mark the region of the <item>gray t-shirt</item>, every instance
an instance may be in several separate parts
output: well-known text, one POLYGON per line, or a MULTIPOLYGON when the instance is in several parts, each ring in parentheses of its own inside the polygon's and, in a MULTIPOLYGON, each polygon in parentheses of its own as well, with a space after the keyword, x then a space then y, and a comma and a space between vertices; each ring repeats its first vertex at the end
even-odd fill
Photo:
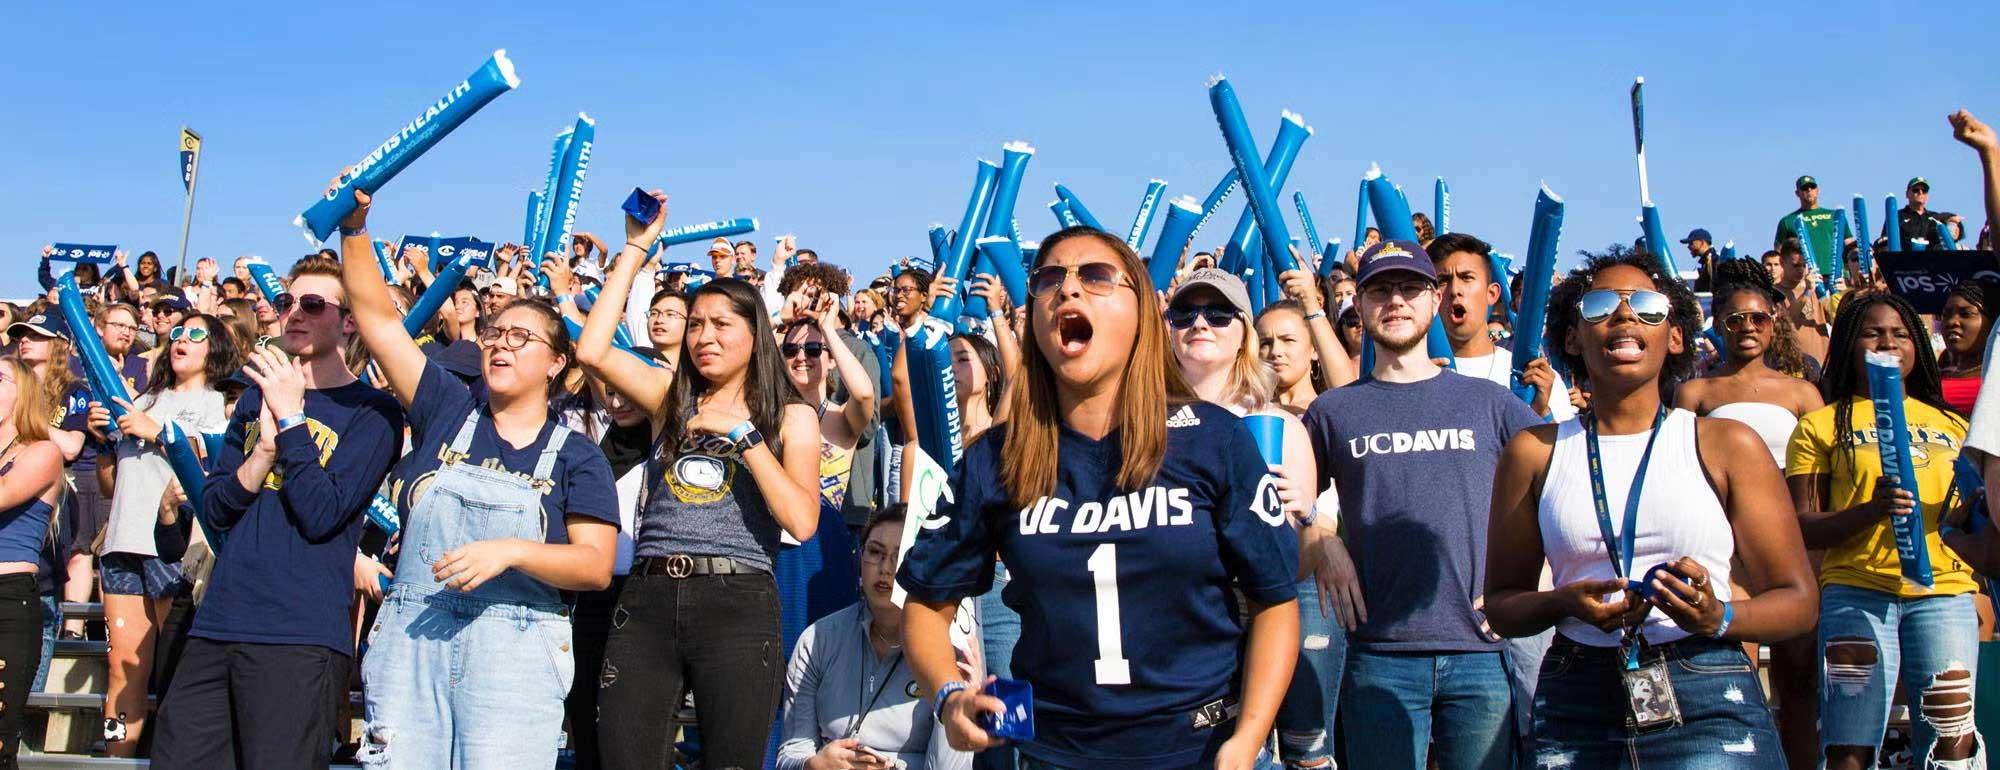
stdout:
POLYGON ((635 556, 653 558, 676 554, 728 557, 770 573, 780 542, 780 529, 747 466, 743 464, 737 447, 724 436, 690 433, 679 438, 679 454, 673 461, 662 460, 666 453, 661 447, 649 464, 652 481, 636 540, 635 556))
POLYGON ((1527 405, 1493 382, 1448 371, 1417 383, 1388 383, 1370 379, 1322 393, 1310 406, 1305 421, 1322 477, 1337 487, 1342 510, 1342 530, 1358 572, 1369 617, 1352 638, 1363 649, 1372 651, 1442 653, 1500 650, 1500 639, 1487 631, 1477 605, 1482 604, 1490 501, 1494 475, 1502 448, 1518 431, 1543 422, 1527 405))
MULTIPOLYGON (((143 442, 126 435, 117 444, 116 484, 110 507, 109 521, 100 554, 122 553, 156 557, 155 531, 161 500, 174 476, 162 446, 155 442, 143 442)), ((220 392, 205 388, 191 391, 166 390, 142 395, 134 401, 134 406, 163 424, 173 421, 192 442, 201 442, 203 433, 221 434, 228 428, 224 397, 220 392)))

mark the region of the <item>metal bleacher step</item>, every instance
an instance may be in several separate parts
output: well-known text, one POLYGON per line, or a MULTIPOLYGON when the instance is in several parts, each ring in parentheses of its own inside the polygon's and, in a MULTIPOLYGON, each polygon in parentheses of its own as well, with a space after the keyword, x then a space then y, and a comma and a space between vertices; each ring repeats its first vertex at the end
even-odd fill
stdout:
POLYGON ((65 619, 78 620, 102 620, 104 616, 104 609, 102 603, 96 602, 61 602, 60 607, 60 612, 65 619))

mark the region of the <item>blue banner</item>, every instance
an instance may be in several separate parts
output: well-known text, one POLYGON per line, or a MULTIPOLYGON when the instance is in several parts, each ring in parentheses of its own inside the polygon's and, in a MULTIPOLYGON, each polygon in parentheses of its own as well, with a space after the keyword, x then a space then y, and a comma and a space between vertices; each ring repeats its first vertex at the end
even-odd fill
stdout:
POLYGON ((97 245, 54 243, 49 259, 53 262, 89 263, 103 265, 111 264, 117 249, 116 245, 97 245))
POLYGON ((470 236, 438 239, 436 251, 432 258, 433 264, 448 263, 462 254, 466 258, 471 268, 478 269, 492 269, 495 245, 470 236))

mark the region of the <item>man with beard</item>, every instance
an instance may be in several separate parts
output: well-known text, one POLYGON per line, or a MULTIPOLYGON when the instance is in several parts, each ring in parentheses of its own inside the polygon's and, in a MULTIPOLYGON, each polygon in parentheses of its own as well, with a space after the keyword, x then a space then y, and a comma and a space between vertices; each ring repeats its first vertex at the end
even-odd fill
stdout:
POLYGON ((1440 368, 1427 354, 1425 336, 1441 302, 1436 270, 1429 255, 1415 243, 1391 240, 1370 247, 1359 260, 1357 307, 1377 359, 1368 379, 1324 393, 1310 406, 1305 420, 1322 476, 1337 487, 1348 550, 1353 554, 1366 607, 1376 608, 1352 635, 1342 697, 1343 729, 1349 746, 1369 745, 1371 750, 1349 754, 1354 768, 1424 767, 1432 752, 1444 770, 1511 768, 1517 751, 1512 694, 1501 639, 1486 626, 1482 612, 1488 513, 1492 481, 1503 446, 1517 432, 1542 420, 1506 389, 1484 380, 1440 368))

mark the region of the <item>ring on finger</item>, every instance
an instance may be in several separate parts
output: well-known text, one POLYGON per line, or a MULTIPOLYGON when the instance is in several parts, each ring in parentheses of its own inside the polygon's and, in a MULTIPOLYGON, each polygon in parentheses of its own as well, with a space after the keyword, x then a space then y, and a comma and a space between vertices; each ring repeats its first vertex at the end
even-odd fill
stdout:
POLYGON ((1704 606, 1706 597, 1705 594, 1700 593, 1696 593, 1691 601, 1689 602, 1691 606, 1698 609, 1704 606))

